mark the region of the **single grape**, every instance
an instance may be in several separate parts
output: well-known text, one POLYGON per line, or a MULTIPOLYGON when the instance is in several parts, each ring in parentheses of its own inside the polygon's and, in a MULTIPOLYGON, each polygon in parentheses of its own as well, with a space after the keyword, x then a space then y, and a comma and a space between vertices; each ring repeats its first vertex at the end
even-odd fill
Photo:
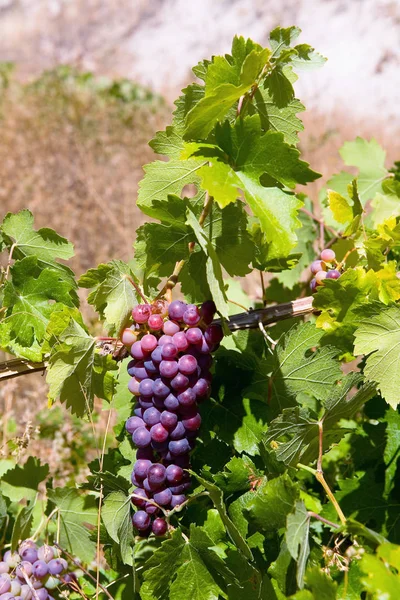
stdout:
POLYGON ((7 573, 9 572, 10 568, 8 564, 6 562, 0 561, 0 574, 7 573))
POLYGON ((313 275, 314 273, 314 275, 320 271, 326 270, 326 266, 324 262, 320 260, 316 260, 311 263, 310 268, 313 275))
POLYGON ((157 463, 150 466, 147 477, 150 488, 154 489, 158 488, 165 483, 166 475, 166 470, 165 466, 160 463, 157 463))
POLYGON ((150 430, 151 438, 153 440, 160 443, 165 442, 168 438, 168 431, 167 431, 160 422, 159 424, 153 425, 150 430))
POLYGON ((132 521, 134 526, 140 531, 142 531, 148 528, 151 522, 150 517, 145 511, 142 510, 138 510, 133 516, 132 521))
POLYGON ((166 469, 166 479, 168 483, 173 484, 177 484, 181 481, 184 474, 184 472, 182 468, 175 464, 170 464, 166 469))
POLYGON ((170 384, 171 388, 177 391, 181 391, 185 389, 189 384, 189 378, 181 373, 178 372, 176 376, 170 381, 170 384))
POLYGON ((158 492, 154 493, 153 498, 156 503, 161 506, 166 506, 170 503, 172 496, 172 494, 169 488, 165 488, 165 489, 158 492))
POLYGON ((170 390, 167 384, 160 378, 158 378, 154 380, 153 391, 154 395, 160 398, 165 398, 169 395, 170 391, 170 390))
POLYGON ((52 575, 58 575, 62 573, 65 569, 61 559, 57 558, 50 560, 49 562, 47 566, 48 566, 49 573, 52 575))
POLYGON ((143 482, 143 487, 145 492, 147 493, 149 499, 150 498, 151 498, 153 491, 150 486, 147 477, 143 482))
POLYGON ((49 596, 48 592, 45 588, 41 588, 37 590, 36 589, 36 593, 38 600, 49 600, 50 597, 49 596))
POLYGON ((211 353, 214 347, 213 345, 204 338, 203 339, 200 345, 199 343, 198 350, 201 354, 208 355, 211 353))
POLYGON ((149 431, 144 427, 138 427, 140 428, 136 429, 132 436, 132 441, 133 439, 134 444, 140 448, 144 448, 150 444, 151 440, 151 435, 149 431))
POLYGON ((9 566, 11 568, 15 568, 21 560, 20 556, 17 552, 11 553, 10 551, 6 551, 4 554, 3 559, 9 566))
POLYGON ((197 361, 195 357, 190 355, 182 355, 184 356, 180 357, 178 363, 179 371, 185 375, 189 375, 195 371, 197 367, 197 361))
POLYGON ((159 508, 155 505, 149 502, 147 502, 145 506, 145 510, 148 515, 155 515, 159 513, 159 508))
POLYGON ((209 344, 217 344, 222 341, 223 337, 223 331, 221 326, 219 325, 210 325, 206 330, 204 336, 206 340, 209 344))
POLYGON ((158 341, 158 345, 161 347, 166 344, 171 343, 172 343, 172 336, 166 335, 164 335, 160 337, 158 341))
POLYGON ((188 388, 177 395, 180 404, 186 406, 190 406, 194 404, 196 400, 196 395, 192 388, 188 388))
POLYGON ((313 294, 316 291, 317 287, 317 283, 315 278, 313 278, 310 283, 310 289, 313 294))
POLYGON ((135 366, 131 369, 129 370, 133 371, 133 375, 136 379, 140 381, 147 378, 148 377, 146 368, 144 366, 144 362, 142 361, 136 361, 136 362, 135 366))
POLYGON ((327 273, 324 271, 319 271, 315 276, 315 280, 317 285, 322 283, 323 280, 327 277, 327 273))
POLYGON ((48 562, 53 559, 55 555, 52 547, 46 544, 44 544, 44 545, 38 548, 38 559, 43 561, 47 563, 48 562))
POLYGON ((163 411, 161 414, 160 421, 164 428, 168 430, 173 430, 175 427, 177 423, 178 418, 176 414, 169 411, 163 411))
POLYGON ((152 426, 160 422, 161 412, 154 407, 152 407, 145 410, 143 415, 143 419, 146 424, 150 426, 152 426))
POLYGON ((196 345, 202 342, 203 338, 203 334, 200 328, 196 327, 192 327, 186 331, 186 338, 189 344, 196 345))
POLYGON ((130 392, 134 395, 138 396, 140 394, 139 390, 140 382, 134 378, 131 378, 128 383, 128 388, 130 392))
POLYGON ((172 338, 173 342, 179 351, 185 351, 188 347, 189 343, 186 337, 186 335, 184 331, 178 331, 180 332, 174 334, 172 338))
POLYGON ((155 536, 160 537, 164 536, 166 533, 168 529, 168 527, 167 523, 164 519, 160 518, 157 518, 153 521, 152 526, 152 532, 153 532, 155 536))
POLYGON ((169 336, 172 336, 180 331, 180 327, 179 324, 175 323, 174 321, 168 320, 163 324, 163 333, 169 336))
POLYGON ((135 488, 132 493, 131 500, 132 504, 133 504, 138 507, 144 507, 146 504, 148 497, 148 496, 145 490, 141 488, 135 488))
POLYGON ((130 346, 137 340, 137 336, 135 332, 131 329, 130 328, 126 328, 123 332, 121 338, 122 343, 126 346, 130 346))
POLYGON ((31 563, 27 561, 21 561, 16 568, 15 572, 17 576, 21 578, 22 579, 24 579, 24 573, 29 577, 31 576, 33 571, 33 567, 31 563))
POLYGON ((321 260, 322 260, 325 262, 332 262, 335 258, 336 256, 334 251, 330 249, 325 249, 321 252, 320 256, 321 260))
POLYGON ((160 363, 162 359, 161 351, 161 347, 157 346, 153 352, 151 354, 151 358, 152 360, 156 365, 160 363))
POLYGON ((145 360, 143 364, 147 374, 146 376, 150 378, 155 376, 159 374, 158 366, 151 360, 145 360))
POLYGON ((130 352, 132 357, 138 360, 142 360, 144 359, 146 355, 142 348, 141 342, 140 341, 136 341, 132 346, 130 352))
POLYGON ((153 405, 152 398, 150 397, 139 396, 139 404, 143 410, 144 411, 147 409, 152 407, 153 405))
MULTIPOLYGON (((19 600, 10 592, 6 592, 8 593, 2 594, 0 596, 0 600, 19 600)), ((32 595, 31 593, 31 597, 32 599, 32 595)))
POLYGON ((182 494, 188 489, 188 485, 184 483, 180 483, 180 484, 169 486, 171 491, 173 495, 177 495, 182 494))
POLYGON ((175 395, 171 393, 165 398, 164 403, 165 408, 169 410, 169 411, 176 410, 179 406, 179 402, 175 395))
POLYGON ((140 480, 140 479, 144 480, 147 476, 148 471, 152 464, 150 460, 142 459, 140 459, 135 462, 134 467, 134 472, 136 479, 140 480))
POLYGON ((159 331, 163 328, 164 322, 162 316, 158 314, 151 314, 148 320, 148 325, 151 330, 155 331, 159 331))
POLYGON ((21 588, 21 584, 16 578, 12 580, 11 581, 11 588, 10 593, 15 597, 16 597, 20 596, 21 588))
POLYGON ((139 427, 144 427, 145 425, 145 421, 141 418, 137 416, 131 416, 133 417, 129 417, 126 423, 125 427, 129 434, 133 434, 135 430, 139 427))
POLYGON ((185 428, 186 429, 190 431, 196 431, 200 428, 201 424, 201 418, 200 414, 197 413, 194 417, 191 417, 186 419, 182 419, 182 422, 185 428))
POLYGON ((166 378, 171 379, 178 373, 178 362, 175 360, 162 360, 159 368, 161 376, 166 378))
POLYGON ((4 594, 10 591, 11 587, 11 582, 9 577, 6 577, 4 574, 0 576, 0 594, 4 594))
POLYGON ((46 562, 42 560, 37 560, 33 565, 33 572, 34 576, 38 579, 40 579, 44 577, 48 574, 49 571, 48 566, 46 562))
POLYGON ((171 502, 170 501, 171 508, 174 508, 182 504, 186 501, 186 499, 185 495, 179 494, 181 495, 172 495, 171 502))
POLYGON ((147 322, 152 312, 151 308, 152 307, 146 304, 142 304, 144 305, 138 305, 133 308, 132 312, 132 316, 134 321, 141 324, 147 322))
POLYGON ((203 303, 200 309, 200 313, 205 324, 208 325, 212 322, 216 311, 216 307, 214 302, 212 300, 208 300, 203 303))
POLYGON ((153 394, 153 389, 154 383, 152 379, 147 378, 147 379, 142 380, 139 385, 139 391, 140 395, 147 397, 151 397, 153 394))
POLYGON ((178 350, 176 346, 172 343, 167 343, 162 346, 162 350, 161 352, 163 359, 171 359, 175 358, 178 353, 178 350))
POLYGON ((150 353, 154 351, 158 344, 157 339, 153 334, 147 334, 145 335, 144 335, 140 342, 141 344, 142 349, 144 353, 150 353))
POLYGON ((182 422, 178 420, 176 427, 170 432, 169 436, 171 440, 177 440, 181 439, 185 436, 186 432, 185 428, 182 422))
POLYGON ((166 300, 162 299, 157 299, 159 300, 155 300, 152 304, 152 313, 155 314, 159 314, 163 317, 165 317, 168 313, 168 303, 166 300))
POLYGON ((201 318, 200 312, 199 308, 195 305, 188 305, 183 315, 183 321, 188 325, 192 327, 196 325, 200 322, 201 318))
POLYGON ((182 321, 184 312, 185 312, 186 308, 187 305, 183 302, 179 300, 175 300, 177 301, 174 301, 169 305, 168 312, 170 319, 174 320, 175 321, 182 321))
POLYGON ((339 278, 340 278, 341 274, 339 270, 333 269, 335 270, 329 270, 327 273, 327 274, 326 278, 330 279, 334 279, 335 280, 339 278))
POLYGON ((202 378, 200 378, 194 385, 192 389, 196 396, 197 397, 203 397, 208 395, 210 391, 210 385, 206 379, 202 378))
POLYGON ((187 438, 183 438, 176 441, 170 441, 168 445, 169 451, 174 455, 180 456, 181 455, 187 454, 190 450, 190 446, 189 442, 187 438))

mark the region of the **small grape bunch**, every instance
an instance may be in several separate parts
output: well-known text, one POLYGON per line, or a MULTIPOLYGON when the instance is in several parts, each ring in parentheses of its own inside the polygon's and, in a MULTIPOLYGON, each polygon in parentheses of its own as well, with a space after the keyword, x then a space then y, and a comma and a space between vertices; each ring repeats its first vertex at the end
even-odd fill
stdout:
POLYGON ((310 267, 311 271, 314 276, 310 283, 310 288, 313 293, 316 291, 317 287, 323 284, 324 279, 331 279, 336 280, 341 276, 341 272, 338 269, 339 264, 334 251, 330 249, 324 249, 320 255, 320 259, 313 262, 310 267))
POLYGON ((28 539, 21 542, 17 552, 6 551, 0 561, 0 600, 55 600, 54 596, 50 595, 49 590, 59 598, 59 593, 63 584, 69 584, 76 580, 76 576, 65 559, 61 558, 57 548, 47 545, 38 546, 34 541, 28 539))
POLYGON ((143 537, 152 532, 155 536, 164 536, 168 529, 167 521, 160 515, 161 509, 170 510, 183 504, 186 499, 185 493, 190 487, 190 478, 185 470, 190 467, 189 454, 194 447, 201 421, 197 406, 210 395, 212 353, 217 349, 223 337, 222 328, 212 323, 216 309, 212 301, 204 302, 201 307, 176 300, 169 305, 163 301, 157 301, 151 305, 143 304, 134 307, 132 313, 134 324, 123 332, 121 340, 129 348, 132 359, 128 365, 128 372, 131 377, 128 387, 137 400, 133 415, 126 421, 126 428, 138 450, 131 479, 135 487, 131 501, 138 509, 133 516, 133 524, 143 537))

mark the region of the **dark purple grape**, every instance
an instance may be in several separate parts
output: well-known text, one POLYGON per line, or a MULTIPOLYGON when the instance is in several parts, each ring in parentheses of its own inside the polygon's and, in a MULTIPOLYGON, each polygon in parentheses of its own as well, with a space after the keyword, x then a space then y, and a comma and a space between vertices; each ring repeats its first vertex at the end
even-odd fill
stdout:
POLYGON ((184 473, 183 469, 175 464, 170 464, 166 469, 166 479, 168 483, 173 484, 177 484, 182 480, 184 473))
POLYGON ((335 269, 333 270, 329 270, 327 273, 326 278, 330 279, 334 279, 334 280, 338 279, 341 275, 340 271, 339 271, 335 269))
POLYGON ((128 383, 128 388, 130 392, 134 395, 139 395, 139 388, 140 382, 134 378, 132 378, 128 383))
POLYGON ((145 361, 144 362, 144 367, 146 371, 147 375, 147 377, 152 377, 158 375, 159 372, 158 367, 152 360, 147 360, 145 361))
POLYGON ((160 454, 168 450, 168 439, 164 440, 166 441, 160 442, 153 440, 151 442, 151 447, 159 454, 160 454))
POLYGON ((151 354, 151 358, 152 360, 156 365, 160 363, 162 359, 161 351, 161 347, 157 346, 153 352, 151 354))
POLYGON ((162 317, 158 314, 153 314, 149 317, 148 321, 148 325, 151 330, 155 331, 159 331, 163 328, 164 322, 162 317))
POLYGON ((166 521, 161 518, 157 518, 153 521, 152 526, 152 532, 153 532, 155 536, 160 537, 164 536, 166 533, 168 529, 168 525, 166 521))
POLYGON ((65 570, 63 565, 60 559, 56 558, 49 561, 48 566, 49 573, 52 575, 58 575, 62 573, 65 570))
POLYGON ((156 337, 152 334, 145 334, 140 341, 142 349, 144 353, 150 353, 154 351, 157 346, 158 342, 156 337))
POLYGON ((165 408, 171 411, 177 409, 179 406, 179 402, 175 395, 171 393, 165 398, 164 403, 165 408))
POLYGON ((222 341, 223 337, 223 331, 221 326, 219 325, 210 325, 206 330, 204 336, 206 340, 209 344, 216 344, 222 341))
POLYGON ((37 579, 41 579, 47 575, 49 571, 48 566, 46 562, 42 560, 37 560, 33 565, 33 574, 37 579))
POLYGON ((133 357, 138 360, 142 360, 145 358, 145 354, 142 348, 141 342, 140 341, 136 341, 132 346, 130 352, 133 357))
POLYGON ((128 374, 132 377, 134 376, 134 368, 136 367, 137 361, 134 359, 128 363, 127 370, 128 374))
POLYGON ((146 378, 148 379, 143 379, 140 383, 139 387, 139 391, 140 395, 147 397, 151 397, 153 395, 153 391, 154 383, 152 379, 146 378))
POLYGON ((134 472, 136 479, 140 480, 140 479, 144 480, 147 476, 147 473, 152 464, 150 460, 142 459, 138 459, 134 465, 134 472))
POLYGON ((170 501, 171 508, 174 508, 182 504, 186 501, 186 499, 185 495, 180 494, 178 495, 172 495, 171 502, 170 501))
POLYGON ((156 396, 153 396, 153 403, 156 408, 161 411, 163 411, 164 407, 164 399, 160 397, 156 396))
POLYGON ((216 310, 216 308, 215 304, 212 300, 208 300, 203 303, 200 309, 200 313, 205 324, 209 325, 213 321, 216 310))
POLYGON ((174 456, 173 459, 174 464, 175 464, 179 466, 183 469, 185 469, 189 468, 190 464, 190 457, 186 454, 184 455, 178 456, 174 456))
POLYGON ((203 397, 208 395, 210 390, 210 386, 207 380, 203 378, 200 378, 194 385, 192 389, 196 396, 197 397, 203 397))
POLYGON ((143 412, 147 409, 152 407, 153 405, 153 403, 151 397, 147 397, 141 396, 139 398, 139 404, 143 410, 143 412))
POLYGON ((155 489, 159 488, 160 486, 164 484, 166 477, 166 468, 161 463, 157 463, 150 466, 147 477, 149 486, 150 488, 155 489))
POLYGON ((196 431, 200 428, 201 424, 201 417, 199 413, 198 413, 194 416, 189 418, 183 419, 182 418, 182 422, 186 430, 192 431, 196 431))
POLYGON ((165 442, 168 438, 168 432, 160 423, 151 427, 150 431, 151 439, 155 441, 160 443, 165 442))
POLYGON ((177 397, 180 404, 186 406, 190 406, 194 404, 196 400, 196 395, 192 388, 187 388, 187 389, 180 393, 177 397))
POLYGON ((161 414, 159 410, 153 406, 145 410, 143 416, 143 420, 147 425, 152 426, 160 422, 160 418, 161 414))
POLYGON ((143 419, 137 416, 131 416, 133 417, 129 417, 127 421, 125 426, 128 433, 133 434, 135 430, 139 427, 144 427, 145 423, 143 419))
POLYGON ((204 353, 197 356, 198 366, 202 369, 209 369, 212 365, 212 358, 210 354, 206 354, 204 353))
POLYGON ((133 490, 133 494, 131 497, 131 503, 138 507, 143 507, 145 506, 148 499, 148 495, 144 489, 140 488, 136 488, 133 490), (138 496, 140 497, 135 497, 138 496))
POLYGON ((171 379, 178 373, 178 364, 176 360, 162 360, 159 368, 161 376, 166 378, 171 379))
POLYGON ((171 440, 176 440, 181 439, 185 436, 186 432, 185 428, 182 422, 178 420, 176 427, 170 432, 169 436, 171 440))
POLYGON ((141 459, 153 461, 154 457, 153 451, 148 447, 144 448, 138 448, 136 452, 136 458, 137 460, 141 459))
POLYGON ((151 314, 151 306, 146 304, 141 304, 143 305, 138 305, 133 308, 132 312, 132 316, 134 321, 141 324, 147 322, 151 314))
POLYGON ((169 318, 175 321, 182 321, 185 310, 187 305, 183 302, 179 300, 177 300, 172 302, 169 306, 168 311, 169 318))
POLYGON ((163 359, 172 359, 176 357, 178 353, 178 350, 176 346, 172 343, 167 343, 162 346, 162 351, 161 351, 163 359))
POLYGON ((173 342, 179 351, 185 351, 188 347, 189 343, 186 337, 186 333, 182 331, 178 331, 180 332, 175 333, 172 338, 173 342))
POLYGON ((189 328, 186 332, 186 338, 189 344, 195 345, 200 343, 201 342, 203 338, 203 334, 201 330, 197 327, 191 327, 193 328, 189 328))
POLYGON ((147 502, 145 506, 145 510, 147 514, 152 515, 158 514, 159 512, 159 508, 155 505, 149 502, 147 502))
POLYGON ((133 516, 132 520, 134 527, 135 527, 140 531, 142 531, 148 528, 151 522, 150 517, 145 511, 141 510, 138 510, 133 516))
POLYGON ((150 445, 151 439, 151 435, 149 431, 144 427, 138 427, 140 428, 136 429, 132 436, 132 441, 133 439, 134 444, 140 448, 144 448, 150 445))
POLYGON ((197 366, 197 361, 195 357, 190 355, 184 355, 178 360, 179 371, 185 375, 189 375, 191 374, 196 370, 197 366))
POLYGON ((188 386, 189 382, 189 378, 181 373, 178 372, 176 376, 171 380, 170 385, 173 389, 177 391, 181 391, 185 389, 188 386))
POLYGON ((177 423, 178 418, 176 414, 168 411, 162 411, 160 421, 164 428, 170 431, 174 429, 177 423))
POLYGON ((187 438, 183 438, 176 441, 174 440, 169 442, 168 447, 171 454, 178 456, 186 454, 191 450, 189 442, 187 438))
POLYGON ((28 547, 27 546, 20 554, 21 558, 25 561, 27 561, 33 564, 34 563, 38 560, 38 556, 36 548, 28 547))
POLYGON ((180 331, 180 326, 176 323, 174 321, 168 320, 164 322, 163 328, 163 332, 167 335, 172 336, 180 331))
POLYGON ((152 495, 153 491, 150 486, 147 477, 143 482, 143 486, 144 490, 148 495, 149 499, 152 495))
POLYGON ((166 506, 171 503, 170 502, 172 497, 172 494, 169 488, 165 488, 165 489, 158 492, 154 493, 153 498, 156 503, 161 506, 166 506))
POLYGON ((131 476, 131 480, 132 484, 136 487, 140 487, 141 486, 141 482, 136 478, 134 471, 132 471, 131 476))

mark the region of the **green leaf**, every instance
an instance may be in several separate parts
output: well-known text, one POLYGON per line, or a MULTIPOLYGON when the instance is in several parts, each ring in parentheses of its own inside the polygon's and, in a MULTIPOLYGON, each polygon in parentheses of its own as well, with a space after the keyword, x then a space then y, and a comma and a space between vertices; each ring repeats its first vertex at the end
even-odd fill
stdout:
POLYGON ((33 519, 33 511, 35 507, 35 502, 33 501, 24 506, 23 506, 19 512, 15 521, 12 533, 11 542, 11 551, 15 552, 17 548, 20 541, 30 537, 30 535, 33 519))
POLYGON ((261 484, 258 489, 252 500, 247 506, 248 518, 258 527, 267 532, 273 532, 285 526, 288 514, 292 512, 295 506, 295 502, 298 496, 298 489, 287 474, 285 474, 261 484))
POLYGON ((168 592, 170 584, 175 575, 176 571, 182 562, 182 554, 185 542, 179 530, 174 530, 171 535, 170 538, 162 542, 161 546, 153 553, 145 564, 144 575, 144 580, 140 592, 142 600, 151 600, 168 598, 168 592))
POLYGON ((398 390, 400 383, 399 356, 396 348, 400 342, 400 308, 394 306, 382 310, 377 314, 367 319, 362 319, 355 333, 355 345, 354 350, 355 354, 363 354, 367 355, 364 373, 367 380, 377 383, 377 387, 387 402, 395 409, 399 402, 398 390))
POLYGON ((32 214, 29 210, 25 209, 15 214, 8 213, 5 217, 1 225, 1 230, 3 234, 9 237, 14 246, 13 255, 13 259, 21 259, 28 256, 36 256, 39 267, 43 269, 49 267, 57 270, 62 278, 69 281, 73 286, 74 280, 74 276, 72 271, 67 267, 56 260, 58 259, 67 260, 74 255, 73 245, 66 240, 51 229, 43 228, 37 231, 33 230, 33 225, 34 219, 32 214))
POLYGON ((385 475, 385 493, 389 494, 395 484, 396 478, 396 473, 400 456, 400 413, 390 408, 385 413, 384 421, 387 423, 386 432, 386 443, 384 453, 384 461, 386 466, 385 475))
POLYGON ((265 439, 265 444, 273 447, 277 440, 289 438, 288 441, 281 441, 276 448, 275 453, 276 459, 283 462, 287 465, 295 466, 301 459, 302 454, 309 446, 313 442, 318 438, 318 421, 310 417, 309 409, 298 407, 283 409, 281 415, 272 421, 268 429, 265 439))
POLYGON ((285 538, 288 549, 293 559, 297 561, 297 584, 301 590, 304 585, 304 576, 308 558, 310 552, 309 539, 310 517, 303 501, 298 501, 295 506, 295 510, 287 516, 287 528, 285 534, 285 538))
POLYGON ((91 269, 81 276, 79 280, 79 286, 86 288, 94 288, 88 297, 88 302, 93 305, 100 315, 106 321, 105 325, 109 333, 118 335, 126 322, 131 312, 132 308, 140 299, 137 294, 135 289, 130 280, 135 280, 133 273, 127 264, 119 260, 113 260, 106 264, 100 264, 96 269, 91 269))
POLYGON ((368 593, 373 594, 375 599, 397 600, 399 596, 400 586, 400 547, 393 544, 384 544, 378 547, 376 556, 365 554, 361 560, 360 566, 365 575, 362 579, 365 589, 368 593))
POLYGON ((283 133, 285 142, 292 145, 297 145, 298 141, 298 132, 303 131, 304 127, 302 122, 296 115, 305 110, 304 105, 296 98, 291 99, 285 106, 278 106, 275 102, 268 86, 263 86, 258 88, 254 96, 253 104, 249 110, 251 115, 255 110, 259 114, 263 131, 275 131, 283 133))
POLYGON ((225 466, 225 470, 215 475, 214 476, 214 480, 219 488, 228 493, 249 489, 251 480, 255 477, 256 469, 252 460, 245 455, 241 457, 233 457, 225 466))
POLYGON ((306 578, 307 586, 311 588, 314 600, 337 600, 336 589, 337 591, 337 585, 327 574, 322 571, 319 567, 315 566, 307 571, 306 578))
POLYGON ((49 473, 49 465, 43 464, 39 460, 30 456, 27 461, 23 466, 17 465, 12 469, 7 470, 1 477, 1 489, 2 495, 8 498, 13 502, 19 502, 24 499, 30 502, 35 499, 38 489, 39 484, 46 479, 49 473))
POLYGON ((132 556, 132 546, 134 541, 131 517, 131 501, 130 496, 121 491, 114 491, 107 496, 104 501, 101 512, 101 517, 109 535, 120 547, 121 556, 124 563, 129 565, 133 565, 132 556))
POLYGON ((48 490, 48 497, 56 506, 59 510, 60 520, 60 535, 59 542, 62 547, 67 549, 73 556, 77 556, 84 562, 90 563, 94 558, 96 551, 96 543, 91 540, 89 527, 97 525, 97 510, 95 500, 93 496, 83 496, 78 490, 70 488, 57 488, 48 490))

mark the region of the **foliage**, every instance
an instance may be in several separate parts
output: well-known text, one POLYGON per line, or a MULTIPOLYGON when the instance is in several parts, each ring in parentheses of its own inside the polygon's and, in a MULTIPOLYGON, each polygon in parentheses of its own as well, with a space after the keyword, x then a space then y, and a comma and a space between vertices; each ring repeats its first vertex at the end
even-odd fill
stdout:
MULTIPOLYGON (((0 281, 0 342, 3 349, 21 358, 46 362, 50 402, 63 401, 75 416, 92 422, 95 399, 103 400, 102 411, 114 414, 115 444, 107 433, 84 484, 54 488, 48 467, 32 457, 23 465, 12 455, 0 460, 0 538, 15 547, 21 537, 35 534, 56 538, 64 549, 90 566, 101 548, 108 568, 98 567, 97 579, 117 599, 168 600, 319 599, 399 597, 400 510, 399 459, 398 358, 400 279, 400 190, 396 176, 385 167, 385 153, 375 140, 347 142, 340 152, 346 166, 357 168, 358 177, 344 171, 330 179, 323 198, 324 225, 320 251, 327 246, 335 251, 339 279, 323 279, 312 300, 316 313, 300 321, 228 334, 216 354, 211 398, 201 406, 203 426, 199 442, 193 454, 192 473, 197 482, 184 509, 175 509, 167 516, 171 527, 165 540, 135 537, 131 524, 131 475, 133 452, 123 424, 132 411, 132 398, 126 387, 126 364, 117 342, 123 328, 131 323, 131 309, 142 298, 168 297, 178 281, 185 299, 196 304, 213 297, 227 334, 232 300, 244 294, 231 279, 271 272, 260 306, 307 295, 318 234, 311 201, 296 189, 320 177, 300 157, 297 134, 303 127, 298 115, 304 108, 293 92, 298 70, 323 65, 324 59, 307 44, 295 44, 300 31, 294 27, 272 31, 268 49, 236 36, 229 55, 212 57, 193 68, 200 82, 189 85, 177 101, 172 123, 149 144, 163 158, 145 166, 137 204, 152 220, 139 228, 130 264, 116 258, 89 270, 78 280, 65 262, 73 256, 73 245, 50 229, 34 229, 33 215, 27 210, 5 215, 0 227, 0 247, 5 258, 0 281), (79 309, 78 287, 91 290, 87 300, 98 314, 105 335, 94 338, 79 309)), ((84 575, 80 581, 87 596, 95 596, 94 583, 84 575)), ((132 89, 105 87, 103 93, 130 96, 132 89)))

